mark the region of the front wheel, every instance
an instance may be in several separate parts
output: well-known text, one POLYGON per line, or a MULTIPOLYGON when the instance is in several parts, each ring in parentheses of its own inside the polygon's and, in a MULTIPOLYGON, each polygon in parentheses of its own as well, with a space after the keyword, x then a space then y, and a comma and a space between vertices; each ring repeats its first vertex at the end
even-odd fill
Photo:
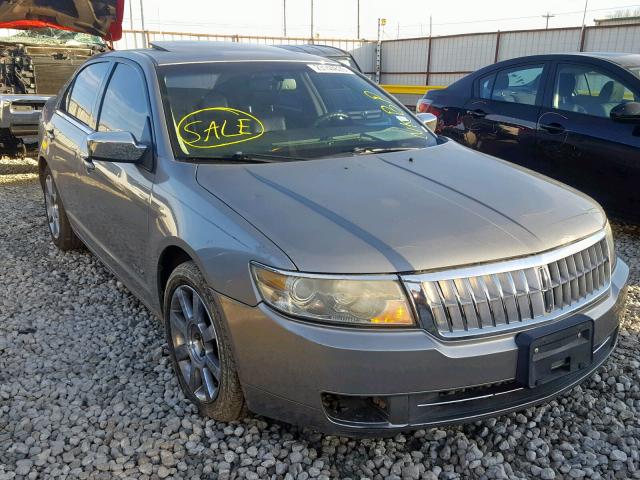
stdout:
POLYGON ((242 419, 247 412, 244 398, 231 348, 230 338, 213 294, 208 288, 202 274, 193 262, 187 262, 180 265, 172 272, 165 289, 164 306, 164 319, 166 336, 173 365, 183 392, 198 408, 201 414, 222 421, 230 421, 242 419))

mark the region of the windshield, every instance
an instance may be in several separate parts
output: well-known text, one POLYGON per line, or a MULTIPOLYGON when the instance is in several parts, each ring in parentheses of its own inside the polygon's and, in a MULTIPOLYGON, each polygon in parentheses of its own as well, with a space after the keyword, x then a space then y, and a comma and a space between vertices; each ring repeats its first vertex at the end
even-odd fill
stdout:
POLYGON ((167 66, 159 68, 165 89, 165 108, 168 113, 176 158, 236 159, 240 156, 262 155, 272 158, 310 159, 345 154, 364 154, 382 150, 423 148, 437 143, 435 137, 397 102, 352 70, 336 64, 285 62, 225 62, 167 66))
POLYGON ((34 29, 19 31, 17 33, 5 36, 0 36, 0 41, 6 42, 48 45, 57 45, 76 46, 93 45, 106 48, 106 43, 99 37, 84 33, 79 33, 49 28, 34 29))

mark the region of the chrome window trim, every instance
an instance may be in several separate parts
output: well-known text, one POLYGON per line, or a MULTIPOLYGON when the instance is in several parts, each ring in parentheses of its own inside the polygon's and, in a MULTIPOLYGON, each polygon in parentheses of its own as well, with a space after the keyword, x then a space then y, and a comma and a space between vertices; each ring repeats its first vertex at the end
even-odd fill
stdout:
POLYGON ((60 109, 56 109, 56 114, 57 114, 69 122, 76 127, 82 130, 85 134, 90 134, 94 131, 90 127, 64 111, 60 109))
MULTIPOLYGON (((285 63, 308 64, 335 64, 339 62, 327 60, 328 61, 308 60, 282 59, 244 59, 238 60, 227 59, 223 60, 198 60, 188 61, 164 62, 157 65, 160 67, 166 66, 183 65, 202 64, 235 63, 285 63)), ((170 52, 174 54, 179 52, 170 52)))

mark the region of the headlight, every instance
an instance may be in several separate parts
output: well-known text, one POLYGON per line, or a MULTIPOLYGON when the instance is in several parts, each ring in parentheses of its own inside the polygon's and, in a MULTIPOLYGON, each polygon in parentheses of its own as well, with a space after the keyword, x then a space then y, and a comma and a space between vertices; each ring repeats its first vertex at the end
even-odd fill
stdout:
POLYGON ((309 320, 345 325, 394 326, 412 326, 415 322, 405 293, 399 282, 388 277, 382 279, 338 277, 300 274, 295 272, 286 272, 278 271, 252 263, 252 272, 260 294, 267 304, 283 313, 309 320))
POLYGON ((609 222, 607 221, 605 229, 606 235, 606 240, 609 252, 609 256, 611 267, 611 271, 615 270, 617 259, 615 248, 615 244, 612 229, 609 222))

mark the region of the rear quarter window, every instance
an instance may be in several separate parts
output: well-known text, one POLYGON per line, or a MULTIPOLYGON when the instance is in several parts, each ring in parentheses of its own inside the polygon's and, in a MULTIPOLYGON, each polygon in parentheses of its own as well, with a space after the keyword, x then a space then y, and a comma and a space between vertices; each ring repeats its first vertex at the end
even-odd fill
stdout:
POLYGON ((482 77, 478 80, 479 97, 485 99, 490 99, 492 92, 495 79, 495 73, 491 73, 482 77))

